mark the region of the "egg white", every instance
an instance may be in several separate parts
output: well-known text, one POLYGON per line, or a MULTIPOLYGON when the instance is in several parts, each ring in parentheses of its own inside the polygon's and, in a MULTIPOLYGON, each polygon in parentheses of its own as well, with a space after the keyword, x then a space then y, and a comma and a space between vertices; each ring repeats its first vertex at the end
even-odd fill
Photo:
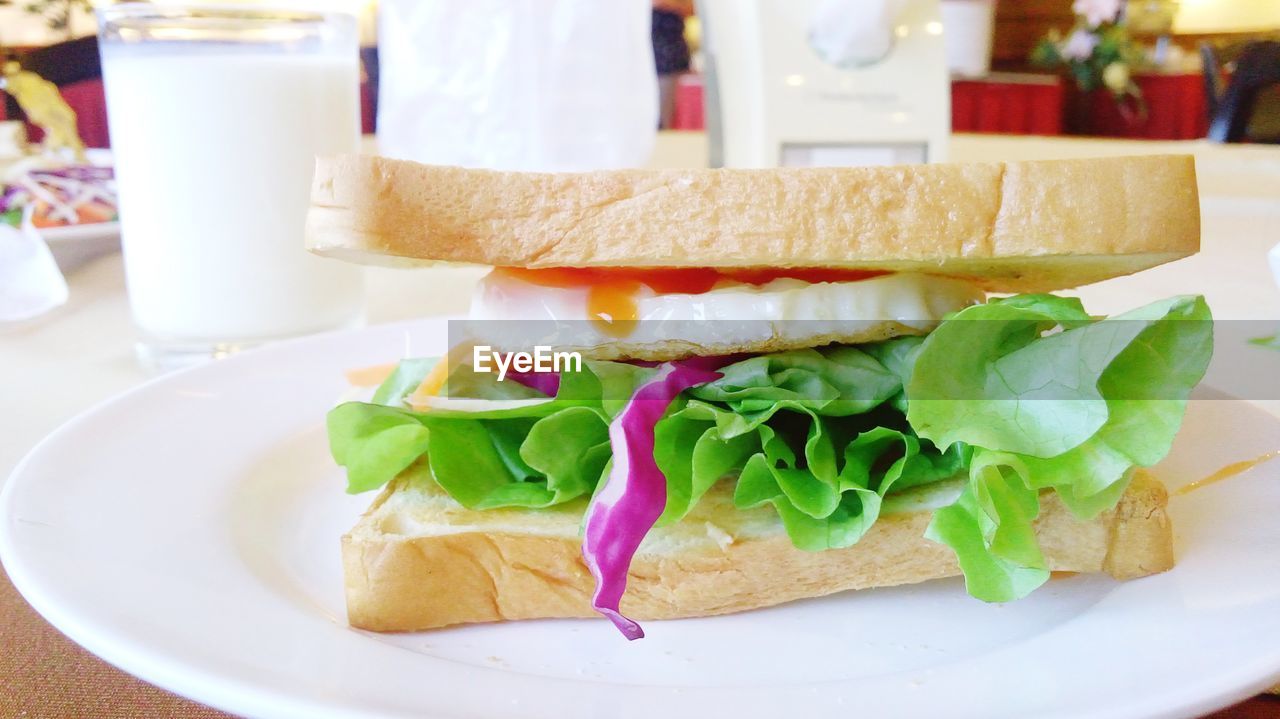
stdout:
POLYGON ((881 337, 904 332, 927 333, 947 314, 984 299, 983 290, 963 280, 904 273, 884 275, 859 281, 811 283, 796 279, 778 279, 762 285, 726 281, 702 294, 657 293, 644 286, 635 294, 638 321, 624 337, 612 336, 598 322, 588 321, 588 287, 545 287, 496 272, 480 280, 471 304, 471 333, 501 346, 524 345, 547 339, 554 326, 555 340, 547 340, 559 346, 592 347, 622 343, 630 347, 671 343, 683 343, 728 351, 750 351, 759 346, 810 346, 830 342, 832 337, 881 337))

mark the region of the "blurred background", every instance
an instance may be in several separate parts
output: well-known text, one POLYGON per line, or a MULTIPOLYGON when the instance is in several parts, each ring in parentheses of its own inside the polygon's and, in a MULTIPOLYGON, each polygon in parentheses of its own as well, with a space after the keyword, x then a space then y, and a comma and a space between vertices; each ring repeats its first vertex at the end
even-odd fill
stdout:
MULTIPOLYGON (((927 162, 1037 159, 1174 152, 1196 155, 1202 196, 1274 198, 1280 127, 1280 0, 449 0, 279 0, 269 3, 115 3, 104 0, 0 0, 0 230, 25 261, 0 262, 0 322, 35 318, 68 302, 67 274, 86 261, 121 249, 142 364, 162 369, 269 341, 386 318, 358 270, 315 258, 302 249, 312 165, 317 154, 370 153, 434 164, 526 171, 580 171, 633 167, 859 166, 927 162)), ((1255 222, 1234 210, 1223 217, 1242 226, 1255 222)), ((1258 213, 1276 212, 1280 203, 1260 202, 1258 213)))
MULTIPOLYGON (((1228 119, 1218 139, 1226 140, 1230 114, 1253 110, 1246 128, 1230 140, 1280 141, 1280 93, 1273 84, 1246 103, 1220 103, 1243 62, 1250 78, 1269 69, 1274 81, 1277 52, 1264 43, 1280 39, 1280 3, 1267 0, 1110 0, 942 0, 941 6, 950 72, 950 125, 954 131, 1050 135, 1066 134, 1170 140, 1206 137, 1217 111, 1228 119), (1088 14, 1116 20, 1091 29, 1088 14)), ((97 28, 89 0, 0 0, 0 51, 56 83, 77 114, 80 133, 90 147, 109 147, 95 36, 97 28)), ((707 67, 702 19, 693 0, 658 0, 654 2, 652 30, 660 89, 660 122, 665 129, 693 131, 707 128, 707 67)), ((359 15, 363 84, 361 91, 362 129, 371 134, 377 126, 378 44, 377 1, 341 3, 359 15)), ((2 110, 12 119, 22 113, 10 97, 2 110)))

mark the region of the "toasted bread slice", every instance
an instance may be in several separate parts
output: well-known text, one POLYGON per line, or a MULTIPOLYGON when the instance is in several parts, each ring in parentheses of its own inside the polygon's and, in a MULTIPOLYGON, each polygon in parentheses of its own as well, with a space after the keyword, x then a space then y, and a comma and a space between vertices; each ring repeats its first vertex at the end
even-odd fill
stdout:
POLYGON ((1051 291, 1124 275, 1195 253, 1199 245, 1199 209, 1193 157, 1151 156, 1083 160, 849 168, 791 168, 748 170, 633 170, 559 174, 503 172, 432 166, 371 156, 340 156, 318 160, 306 230, 308 247, 316 253, 372 264, 394 264, 406 261, 447 261, 523 267, 839 267, 927 273, 971 279, 990 292, 1051 291))
MULTIPOLYGON (((579 529, 585 501, 544 510, 466 510, 427 481, 398 480, 388 487, 342 542, 349 621, 355 627, 378 631, 413 631, 466 623, 537 618, 591 617, 592 577, 581 559, 579 529)), ((844 549, 808 553, 792 547, 771 507, 743 511, 733 507, 727 483, 721 483, 681 522, 651 531, 634 559, 621 609, 639 620, 705 616, 742 611, 841 591, 915 583, 960 574, 950 548, 922 538, 931 516, 928 494, 882 517, 859 543, 844 549)), ((1055 497, 1046 496, 1035 527, 1050 568, 1070 572, 1105 572, 1122 580, 1164 571, 1173 565, 1171 529, 1165 510, 1168 494, 1157 480, 1138 472, 1117 507, 1088 522, 1076 519, 1055 497)))

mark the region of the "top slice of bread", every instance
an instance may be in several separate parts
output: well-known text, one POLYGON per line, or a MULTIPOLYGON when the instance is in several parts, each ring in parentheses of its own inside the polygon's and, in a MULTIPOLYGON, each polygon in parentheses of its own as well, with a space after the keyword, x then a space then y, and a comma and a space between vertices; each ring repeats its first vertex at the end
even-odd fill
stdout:
POLYGON ((1199 245, 1199 205, 1192 156, 1147 156, 1081 160, 881 167, 607 171, 563 174, 503 172, 427 165, 372 156, 321 157, 317 163, 306 233, 308 247, 316 253, 373 264, 427 260, 525 267, 828 267, 884 269, 971 278, 990 292, 1051 291, 1127 274, 1195 253, 1199 245))

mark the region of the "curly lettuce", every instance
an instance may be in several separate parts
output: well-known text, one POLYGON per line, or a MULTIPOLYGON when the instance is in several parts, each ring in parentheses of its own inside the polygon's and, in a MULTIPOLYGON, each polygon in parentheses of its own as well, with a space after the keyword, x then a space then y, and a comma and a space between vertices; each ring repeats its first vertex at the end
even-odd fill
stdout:
MULTIPOLYGON (((1115 505, 1136 468, 1154 464, 1168 452, 1184 412, 1186 398, 1207 367, 1212 348, 1211 316, 1201 297, 1176 297, 1107 320, 1089 317, 1077 299, 1023 294, 967 308, 945 320, 927 337, 906 337, 858 346, 835 346, 738 358, 720 369, 721 378, 682 391, 653 425, 653 460, 665 478, 666 495, 658 526, 681 520, 717 482, 733 482, 733 501, 740 509, 771 505, 795 546, 812 551, 849 546, 865 535, 897 492, 945 481, 964 481, 958 499, 936 511, 926 536, 954 549, 971 594, 991 602, 1021 597, 1045 581, 1049 573, 1033 529, 1043 492, 1053 492, 1077 515, 1088 518, 1115 505)), ((405 360, 368 403, 349 402, 331 410, 328 423, 333 458, 347 469, 349 492, 374 490, 405 472, 422 472, 467 508, 546 507, 594 495, 615 456, 608 429, 639 389, 663 370, 624 363, 587 361, 580 372, 562 372, 554 397, 515 382, 470 375, 449 391, 492 400, 533 400, 487 408, 415 410, 406 402, 433 364, 428 360, 405 360)))
POLYGON ((1041 490, 1053 490, 1074 513, 1086 519, 1116 504, 1135 468, 1153 465, 1168 453, 1184 413, 1187 398, 1208 367, 1213 343, 1211 315, 1202 297, 1176 297, 1104 320, 1092 320, 1075 299, 1038 295, 991 302, 963 310, 943 324, 922 343, 907 389, 907 419, 920 435, 943 447, 961 443, 973 449, 966 488, 956 503, 937 511, 926 535, 955 549, 971 595, 991 602, 1021 598, 1048 579, 1048 571, 1033 530, 1041 490))

